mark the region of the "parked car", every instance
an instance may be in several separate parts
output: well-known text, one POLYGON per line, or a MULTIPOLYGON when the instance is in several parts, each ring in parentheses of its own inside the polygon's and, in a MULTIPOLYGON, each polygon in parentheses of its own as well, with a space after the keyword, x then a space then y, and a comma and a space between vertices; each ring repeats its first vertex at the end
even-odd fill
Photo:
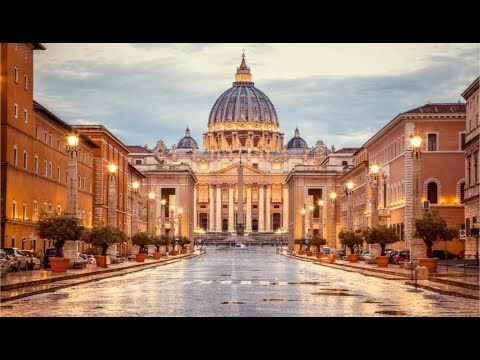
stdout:
POLYGON ((330 255, 331 253, 331 249, 329 247, 325 247, 324 245, 323 249, 323 253, 326 255, 330 255))
POLYGON ((398 264, 407 260, 410 258, 410 254, 408 250, 399 250, 397 254, 393 256, 393 262, 394 264, 398 264))
POLYGON ((433 250, 432 253, 433 257, 435 257, 442 260, 449 259, 447 260, 456 259, 461 259, 461 256, 459 256, 451 252, 443 250, 433 250))
POLYGON ((19 249, 15 247, 11 247, 13 248, 5 248, 3 249, 9 257, 13 257, 17 260, 19 261, 18 268, 19 269, 26 270, 27 268, 27 257, 22 254, 21 254, 19 249))
POLYGON ((339 249, 336 254, 338 258, 339 257, 340 258, 341 257, 345 257, 346 255, 346 250, 344 249, 339 249))
POLYGON ((51 267, 50 262, 50 257, 55 257, 56 255, 56 249, 54 248, 49 248, 47 249, 46 249, 44 257, 44 267, 45 269, 49 269, 51 267))
POLYGON ((396 250, 393 250, 389 252, 388 256, 390 257, 389 262, 390 263, 394 264, 394 257, 400 252, 396 250))
POLYGON ((28 263, 31 261, 33 264, 33 269, 37 270, 40 269, 41 265, 41 262, 36 253, 32 250, 19 250, 19 254, 20 253, 26 257, 28 263))
POLYGON ((18 271, 19 265, 19 260, 14 257, 10 257, 2 248, 0 251, 0 265, 2 268, 2 273, 13 271, 18 271))
POLYGON ((83 256, 85 256, 89 264, 97 265, 96 264, 96 260, 94 256, 90 254, 83 254, 83 256))
POLYGON ((396 252, 396 250, 390 249, 385 249, 385 252, 386 256, 391 256, 392 253, 396 252))

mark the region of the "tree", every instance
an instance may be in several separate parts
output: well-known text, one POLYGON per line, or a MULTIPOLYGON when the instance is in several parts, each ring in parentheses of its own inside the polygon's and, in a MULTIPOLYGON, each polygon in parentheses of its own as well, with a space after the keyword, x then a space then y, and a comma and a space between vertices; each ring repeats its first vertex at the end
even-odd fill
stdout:
POLYGON ((299 238, 294 240, 294 244, 296 244, 300 245, 300 252, 302 249, 302 245, 304 244, 304 240, 303 238, 299 238))
POLYGON ((183 249, 184 247, 185 249, 185 245, 187 245, 191 243, 191 241, 188 237, 182 236, 179 238, 179 242, 183 249))
POLYGON ((368 228, 363 231, 363 236, 365 240, 368 244, 379 244, 381 247, 381 256, 385 256, 385 249, 386 245, 399 241, 399 237, 396 233, 394 228, 383 225, 380 225, 372 228, 368 228))
POLYGON ((66 240, 79 240, 84 229, 80 219, 72 216, 60 215, 54 215, 42 212, 38 221, 37 220, 38 228, 38 234, 40 238, 52 240, 56 249, 56 257, 63 257, 63 247, 66 240))
POLYGON ((113 244, 118 242, 122 243, 128 240, 128 236, 124 232, 118 228, 110 226, 99 225, 87 230, 83 235, 81 239, 88 243, 95 245, 98 245, 102 247, 102 256, 106 256, 107 250, 110 244, 113 244))
POLYGON ((320 234, 317 234, 313 236, 310 242, 311 245, 317 246, 318 250, 319 253, 320 251, 320 246, 326 245, 327 240, 323 238, 320 234))
POLYGON ((354 254, 354 246, 356 245, 361 246, 363 243, 363 237, 358 233, 353 232, 355 231, 344 230, 342 229, 339 234, 339 239, 341 244, 348 247, 350 250, 351 254, 354 254))
POLYGON ((152 236, 145 232, 139 232, 134 235, 131 238, 132 243, 140 246, 140 250, 139 253, 144 253, 145 246, 149 245, 147 244, 152 244, 153 242, 152 236))
POLYGON ((416 219, 414 224, 416 231, 415 236, 422 238, 427 248, 427 257, 432 257, 432 248, 433 244, 439 241, 449 241, 458 236, 458 230, 448 226, 446 220, 440 216, 437 209, 434 209, 424 214, 422 219, 416 219))

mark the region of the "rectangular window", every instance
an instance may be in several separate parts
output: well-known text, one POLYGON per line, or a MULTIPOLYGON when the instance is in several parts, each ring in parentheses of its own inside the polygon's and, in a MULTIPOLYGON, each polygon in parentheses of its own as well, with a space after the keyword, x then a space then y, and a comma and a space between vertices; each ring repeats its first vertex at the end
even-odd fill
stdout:
POLYGON ((44 201, 43 204, 43 211, 46 212, 47 212, 48 208, 47 207, 47 202, 44 201))
POLYGON ((136 165, 141 164, 142 164, 142 160, 140 159, 135 159, 135 163, 136 165))
POLYGON ((61 139, 57 138, 57 150, 60 150, 60 140, 61 139))
POLYGON ((476 152, 473 154, 473 158, 474 164, 473 169, 474 173, 473 174, 474 180, 473 184, 477 184, 478 182, 478 152, 476 152))
POLYGON ((53 210, 53 206, 52 203, 48 203, 48 213, 51 214, 53 210))
POLYGON ((28 113, 26 109, 24 109, 24 113, 23 117, 24 123, 28 123, 28 113))
POLYGON ((49 144, 51 147, 52 143, 52 135, 50 132, 49 137, 49 144))
POLYGON ((39 201, 35 200, 33 202, 33 221, 37 221, 38 219, 38 202, 39 201))
POLYGON ((53 176, 52 172, 53 172, 52 162, 50 160, 49 165, 49 171, 48 175, 51 179, 53 176))
POLYGON ((93 180, 89 179, 89 190, 90 194, 92 191, 92 181, 93 180))
POLYGON ((16 201, 13 201, 12 208, 12 219, 14 219, 15 221, 16 217, 16 201))
POLYGON ((27 165, 28 157, 27 151, 24 150, 23 155, 23 166, 26 170, 27 169, 27 165))
POLYGON ((22 219, 24 222, 27 218, 26 213, 27 209, 27 205, 28 204, 24 203, 22 205, 22 219))
POLYGON ((18 104, 15 103, 14 106, 14 117, 17 118, 18 118, 18 104))
POLYGON ((458 134, 460 135, 459 139, 459 150, 465 150, 465 132, 462 132, 458 134))
POLYGON ((59 204, 57 204, 57 214, 60 215, 61 215, 61 205, 59 204))
POLYGON ((60 166, 57 166, 57 181, 59 181, 60 183, 61 179, 60 177, 61 171, 60 166))
POLYGON ((48 134, 46 130, 44 133, 44 142, 47 143, 47 136, 48 134))
POLYGON ((18 146, 14 145, 13 152, 13 164, 16 165, 17 165, 17 147, 18 146))
POLYGON ((86 189, 85 184, 86 186, 86 180, 84 176, 82 179, 82 190, 85 190, 86 189))
POLYGON ((13 72, 14 82, 17 83, 18 83, 18 68, 15 64, 14 66, 14 74, 13 72))
POLYGON ((38 173, 38 155, 35 155, 34 158, 34 169, 35 173, 38 173))
POLYGON ((27 90, 28 90, 28 75, 26 74, 24 74, 24 89, 27 90))
POLYGON ((44 174, 43 174, 45 177, 48 176, 48 161, 46 160, 44 160, 44 174))
POLYGON ((37 124, 35 127, 35 138, 38 139, 39 137, 39 127, 37 124))
POLYGON ((427 137, 428 141, 428 151, 437 151, 437 134, 429 133, 427 137))
POLYGON ((253 163, 252 166, 253 168, 258 169, 258 163, 253 163))

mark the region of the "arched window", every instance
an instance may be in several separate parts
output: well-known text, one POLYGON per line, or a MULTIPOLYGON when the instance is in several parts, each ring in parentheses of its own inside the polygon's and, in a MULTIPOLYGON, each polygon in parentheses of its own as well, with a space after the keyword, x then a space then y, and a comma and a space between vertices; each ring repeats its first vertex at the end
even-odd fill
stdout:
POLYGON ((460 186, 460 203, 464 203, 464 199, 465 187, 465 182, 463 182, 460 186))
POLYGON ((430 202, 432 204, 437 204, 438 202, 438 197, 437 184, 434 182, 429 182, 427 186, 427 198, 430 202))

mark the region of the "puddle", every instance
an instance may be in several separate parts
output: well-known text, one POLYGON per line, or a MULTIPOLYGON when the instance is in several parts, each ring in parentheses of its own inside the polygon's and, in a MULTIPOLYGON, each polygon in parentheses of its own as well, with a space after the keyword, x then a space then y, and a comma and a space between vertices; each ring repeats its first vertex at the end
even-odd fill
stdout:
POLYGON ((305 301, 309 301, 311 300, 303 299, 290 299, 286 301, 300 302, 305 301))
POLYGON ((103 309, 103 306, 95 306, 97 307, 93 307, 92 309, 103 309))
POLYGON ((408 314, 404 311, 396 310, 384 310, 382 311, 375 311, 375 313, 382 314, 391 315, 400 316, 404 316, 408 314))
POLYGON ((363 301, 363 303, 376 303, 380 304, 382 302, 377 301, 365 300, 367 301, 363 301))
POLYGON ((282 299, 275 298, 271 299, 262 299, 262 301, 287 301, 287 299, 282 299))
POLYGON ((327 291, 321 292, 311 293, 311 295, 316 295, 333 296, 359 296, 359 295, 344 293, 346 292, 339 290, 341 291, 327 291))
POLYGON ((232 275, 226 274, 222 274, 219 276, 230 276, 232 275))
POLYGON ((221 304, 245 304, 245 302, 237 301, 226 301, 224 302, 219 303, 221 304))
POLYGON ((395 307, 399 305, 385 304, 380 304, 377 306, 384 306, 395 307))
POLYGON ((64 299, 69 297, 69 294, 64 294, 60 293, 58 294, 52 294, 48 295, 47 299, 48 298, 50 300, 55 300, 64 299))
POLYGON ((288 282, 289 285, 305 285, 303 284, 312 285, 317 285, 321 283, 314 281, 305 281, 303 282, 288 282))
POLYGON ((325 291, 351 291, 347 289, 332 288, 323 288, 320 290, 325 291))

